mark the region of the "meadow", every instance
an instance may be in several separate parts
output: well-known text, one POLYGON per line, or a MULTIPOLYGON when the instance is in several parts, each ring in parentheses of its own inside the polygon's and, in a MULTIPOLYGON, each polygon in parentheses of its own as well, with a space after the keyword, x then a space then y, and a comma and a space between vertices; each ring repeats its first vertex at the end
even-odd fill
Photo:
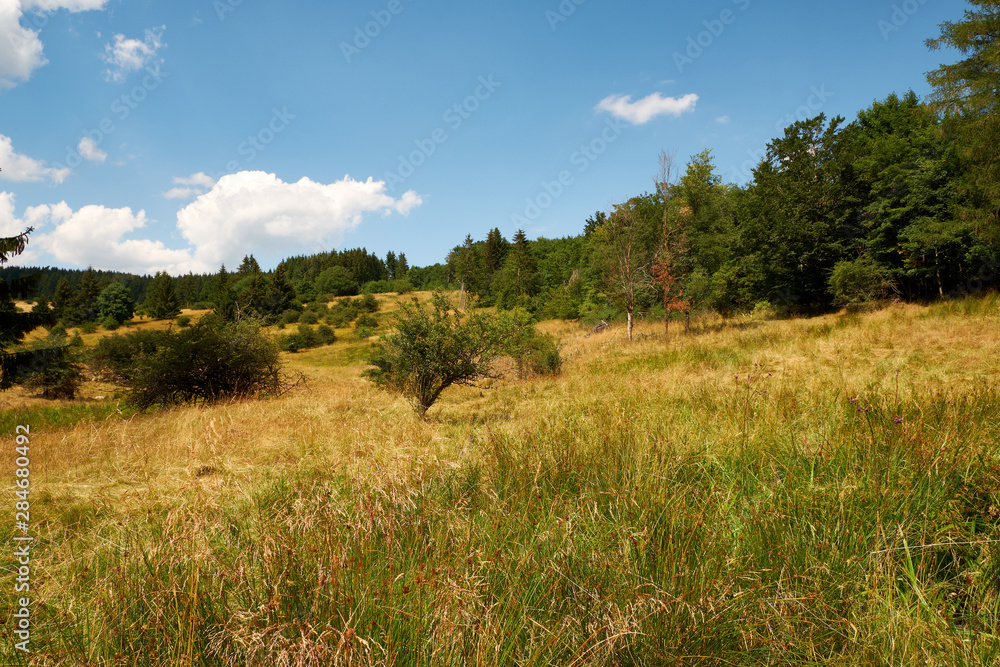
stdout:
MULTIPOLYGON (((1000 300, 996 293, 928 305, 893 304, 874 312, 779 320, 704 318, 663 338, 662 323, 641 321, 630 344, 621 325, 595 335, 575 323, 545 322, 538 327, 561 338, 564 363, 560 376, 503 380, 483 389, 451 387, 421 421, 402 398, 379 391, 361 377, 368 344, 338 330, 339 342, 284 357, 308 381, 276 399, 179 408, 140 414, 123 407, 110 386, 87 382, 76 402, 42 401, 15 390, 3 393, 3 474, 13 481, 16 424, 31 426, 31 654, 13 649, 11 618, 1 630, 0 659, 5 665, 63 666, 160 665, 994 665, 1000 659, 1000 300)), ((14 560, 5 556, 0 585, 4 609, 14 608, 14 560)), ((20 533, 8 522, 4 544, 20 533)))

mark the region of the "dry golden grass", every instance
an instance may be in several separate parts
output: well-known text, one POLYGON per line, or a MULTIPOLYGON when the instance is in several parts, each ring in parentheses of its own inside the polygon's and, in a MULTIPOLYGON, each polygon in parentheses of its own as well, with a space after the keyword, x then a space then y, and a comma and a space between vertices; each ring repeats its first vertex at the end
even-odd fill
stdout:
MULTIPOLYGON (((175 578, 95 580, 108 601, 131 586, 177 608, 157 616, 171 642, 193 631, 177 593, 194 585, 185 571, 233 573, 238 586, 266 585, 275 605, 320 595, 338 575, 353 599, 336 619, 271 608, 265 599, 243 604, 200 645, 223 658, 201 662, 179 648, 194 664, 392 664, 410 635, 354 634, 364 625, 384 628, 381 613, 417 626, 428 653, 405 664, 454 664, 456 647, 479 664, 544 664, 555 654, 578 664, 627 664, 621 656, 643 636, 678 664, 744 664, 736 653, 712 654, 736 643, 727 633, 739 626, 742 645, 764 662, 817 664, 837 650, 840 664, 904 664, 917 658, 931 664, 978 664, 964 645, 953 644, 948 623, 916 600, 951 593, 917 565, 912 590, 893 588, 907 579, 898 560, 864 561, 867 545, 896 545, 894 530, 916 530, 906 522, 878 524, 891 506, 919 525, 942 517, 918 536, 928 542, 958 535, 952 506, 910 510, 921 475, 902 473, 896 490, 881 488, 882 469, 896 475, 892 455, 874 451, 884 437, 915 467, 970 469, 965 457, 994 455, 986 442, 999 428, 985 402, 996 393, 1000 342, 997 297, 985 295, 964 311, 944 306, 892 305, 878 312, 786 320, 698 320, 687 336, 676 323, 665 341, 660 322, 638 322, 635 342, 626 341, 623 325, 595 335, 575 323, 545 322, 539 328, 560 338, 564 365, 560 376, 499 382, 487 389, 451 387, 421 422, 402 398, 375 390, 361 375, 366 346, 344 329, 334 345, 285 355, 289 370, 306 374, 307 383, 276 399, 183 408, 32 430, 31 487, 48 498, 32 518, 52 543, 37 596, 65 610, 67 582, 81 575, 78 563, 114 559, 112 543, 72 533, 66 507, 92 517, 82 524, 96 534, 119 535, 131 521, 139 535, 155 524, 172 543, 142 542, 152 562, 177 562, 175 578), (217 545, 229 516, 273 496, 276 483, 294 502, 259 520, 261 534, 229 553, 217 545), (847 403, 856 396, 865 411, 885 401, 885 419, 900 418, 904 432, 886 435, 847 403), (656 562, 668 562, 675 579, 643 583, 656 562), (835 515, 852 504, 876 507, 870 520, 835 515), (699 654, 675 638, 700 633, 706 643, 699 654), (977 444, 948 449, 963 438, 963 409, 977 444), (571 601, 550 614, 541 612, 549 599, 571 601), (418 605, 405 594, 432 583, 418 605), (762 541, 758 551, 741 552, 744 538, 762 541), (255 558, 274 568, 251 576, 255 558), (515 648, 503 637, 530 636, 515 648), (878 536, 850 533, 872 525, 878 536)), ((32 409, 49 403, 14 391, 1 397, 11 409, 32 409)), ((989 468, 967 483, 1000 503, 989 468)), ((113 388, 86 382, 86 401, 114 402, 113 388)), ((100 647, 117 641, 95 615, 100 647)), ((411 296, 379 297, 385 311, 411 296)), ((48 664, 75 664, 69 648, 48 664)), ((14 453, 5 447, 3 466, 13 470, 14 453)), ((123 664, 157 664, 126 655, 123 664)))

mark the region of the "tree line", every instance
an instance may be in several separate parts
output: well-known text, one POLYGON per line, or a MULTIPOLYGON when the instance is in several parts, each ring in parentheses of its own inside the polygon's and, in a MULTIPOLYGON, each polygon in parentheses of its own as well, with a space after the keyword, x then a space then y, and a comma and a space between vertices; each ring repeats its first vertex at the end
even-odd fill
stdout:
MULTIPOLYGON (((821 115, 793 123, 769 143, 748 184, 725 183, 707 149, 679 164, 663 153, 651 189, 587 218, 579 236, 529 240, 522 229, 507 240, 496 227, 480 241, 469 235, 437 265, 410 268, 404 252, 388 252, 384 259, 361 248, 288 258, 265 274, 250 254, 233 274, 223 266, 216 275, 138 276, 97 271, 41 270, 29 295, 50 303, 58 318, 70 324, 106 317, 96 300, 114 282, 117 300, 126 302, 125 291, 139 312, 168 317, 178 305, 215 308, 226 319, 250 311, 273 321, 286 310, 329 297, 417 289, 458 289, 465 304, 527 309, 538 317, 595 320, 621 315, 630 322, 637 313, 688 318, 693 311, 712 309, 724 315, 761 308, 777 312, 813 312, 892 297, 917 300, 967 292, 991 281, 998 267, 997 215, 1000 210, 1000 119, 995 92, 1000 86, 994 25, 1000 21, 1000 2, 974 0, 963 21, 943 23, 940 36, 927 42, 930 48, 954 47, 964 58, 928 74, 934 93, 922 101, 915 93, 891 94, 859 112, 853 121, 821 115)), ((0 279, 21 281, 31 270, 3 269, 0 279)))

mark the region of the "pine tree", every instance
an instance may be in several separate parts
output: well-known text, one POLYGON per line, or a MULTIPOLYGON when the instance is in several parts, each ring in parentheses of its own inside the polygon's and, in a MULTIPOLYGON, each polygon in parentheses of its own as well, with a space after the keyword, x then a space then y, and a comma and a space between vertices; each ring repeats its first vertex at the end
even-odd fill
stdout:
POLYGON ((249 256, 245 255, 239 268, 237 273, 242 276, 252 275, 261 273, 260 267, 256 259, 255 259, 251 253, 249 256))
POLYGON ((167 272, 157 272, 150 286, 144 306, 144 310, 152 319, 165 319, 173 317, 180 313, 180 306, 173 279, 167 272))
POLYGON ((237 312, 237 306, 234 292, 230 282, 229 275, 223 262, 216 280, 216 299, 214 312, 225 322, 232 322, 236 320, 237 312))
POLYGON ((515 272, 515 292, 518 297, 523 295, 532 296, 535 292, 537 266, 531 254, 528 240, 524 231, 519 228, 513 239, 512 257, 514 262, 515 272))
MULTIPOLYGON (((19 297, 23 298, 36 281, 32 278, 22 278, 9 281, 0 279, 0 389, 8 388, 21 379, 26 371, 34 373, 62 357, 66 348, 38 349, 11 353, 9 349, 21 342, 28 333, 43 324, 51 324, 55 321, 49 311, 23 313, 18 311, 14 300, 19 297)), ((12 257, 21 254, 25 249, 29 235, 34 229, 29 227, 25 232, 13 237, 0 237, 0 267, 12 257)))
POLYGON ((287 281, 285 264, 281 263, 276 268, 271 278, 271 285, 269 286, 267 304, 267 315, 273 317, 279 316, 290 307, 295 295, 295 291, 292 285, 287 281))
POLYGON ((74 298, 71 304, 69 318, 74 323, 80 324, 97 321, 99 310, 97 300, 102 291, 103 287, 94 268, 89 266, 81 277, 80 282, 75 292, 74 298))
POLYGON ((386 256, 385 262, 387 270, 387 276, 390 281, 396 278, 397 268, 397 259, 396 255, 393 251, 389 251, 386 256))
POLYGON ((56 287, 52 300, 52 307, 53 315, 56 320, 66 320, 70 318, 72 305, 75 299, 75 292, 66 277, 60 279, 56 287))
POLYGON ((963 22, 943 22, 940 37, 927 40, 926 45, 932 50, 946 48, 958 50, 965 58, 951 65, 945 65, 927 74, 928 81, 935 90, 928 100, 933 108, 945 115, 947 127, 956 133, 960 150, 969 163, 962 184, 972 203, 966 210, 970 217, 983 223, 988 236, 997 238, 997 224, 1000 219, 1000 155, 996 152, 1000 141, 1000 57, 1000 4, 997 0, 968 0, 976 9, 966 9, 963 22))
POLYGON ((396 277, 399 279, 405 278, 407 273, 409 272, 409 266, 406 258, 405 253, 400 252, 397 258, 396 265, 396 277))

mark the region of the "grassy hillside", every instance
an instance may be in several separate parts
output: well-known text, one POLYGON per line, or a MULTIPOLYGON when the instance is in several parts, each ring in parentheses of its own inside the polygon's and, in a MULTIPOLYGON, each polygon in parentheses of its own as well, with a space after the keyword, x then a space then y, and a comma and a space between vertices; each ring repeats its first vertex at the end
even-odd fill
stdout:
MULTIPOLYGON (((15 462, 12 422, 31 424, 33 665, 747 665, 751 664, 992 665, 1000 658, 1000 384, 1000 299, 992 295, 927 307, 900 304, 872 314, 841 314, 787 321, 705 321, 664 341, 660 323, 638 324, 639 341, 629 344, 621 328, 590 336, 572 324, 541 324, 563 340, 564 372, 556 378, 502 382, 489 389, 450 388, 421 423, 402 399, 377 391, 361 377, 365 344, 349 338, 286 358, 309 382, 278 399, 138 414, 118 410, 108 387, 85 386, 86 401, 41 409, 34 398, 6 392, 3 468, 12 479, 15 462)), ((0 585, 0 600, 14 607, 14 565, 6 565, 0 585)), ((6 640, 0 646, 4 664, 29 664, 6 640)))

